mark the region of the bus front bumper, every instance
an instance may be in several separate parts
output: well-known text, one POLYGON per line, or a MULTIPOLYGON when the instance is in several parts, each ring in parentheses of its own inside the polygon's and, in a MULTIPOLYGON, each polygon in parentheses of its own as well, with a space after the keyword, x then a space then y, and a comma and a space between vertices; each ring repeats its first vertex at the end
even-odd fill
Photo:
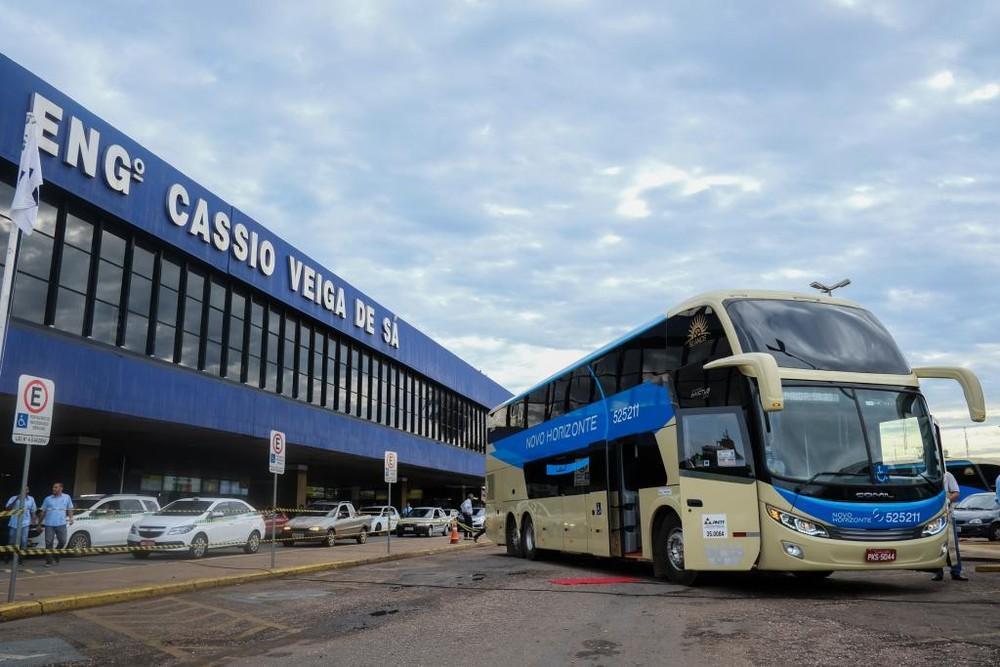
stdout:
POLYGON ((896 569, 917 570, 941 568, 945 564, 947 544, 947 532, 934 536, 916 539, 895 541, 856 541, 808 536, 780 526, 770 526, 762 537, 760 558, 758 568, 764 570, 798 571, 891 570, 896 569), (869 560, 869 554, 886 560, 869 560))

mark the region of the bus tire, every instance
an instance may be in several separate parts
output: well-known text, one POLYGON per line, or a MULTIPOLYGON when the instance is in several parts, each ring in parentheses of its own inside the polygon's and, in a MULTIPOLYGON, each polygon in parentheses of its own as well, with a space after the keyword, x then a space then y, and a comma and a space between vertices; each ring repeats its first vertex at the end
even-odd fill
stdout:
POLYGON ((521 552, 524 558, 531 560, 535 560, 538 555, 538 551, 531 516, 526 514, 522 520, 521 537, 521 552))
POLYGON ((516 521, 512 515, 508 515, 506 522, 505 535, 506 553, 511 556, 518 557, 522 556, 521 549, 521 545, 520 536, 517 529, 516 521))
POLYGON ((659 578, 666 578, 670 583, 688 586, 693 585, 699 573, 684 568, 683 539, 683 530, 680 519, 671 512, 658 523, 654 531, 654 543, 653 547, 654 563, 654 575, 659 578))

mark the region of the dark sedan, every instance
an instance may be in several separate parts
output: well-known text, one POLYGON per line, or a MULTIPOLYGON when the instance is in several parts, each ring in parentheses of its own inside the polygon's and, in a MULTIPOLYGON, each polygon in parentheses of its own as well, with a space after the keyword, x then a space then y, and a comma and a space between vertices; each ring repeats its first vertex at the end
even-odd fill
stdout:
POLYGON ((992 541, 1000 541, 1000 506, 994 493, 979 493, 968 496, 956 505, 953 513, 954 521, 962 537, 987 537, 992 541))

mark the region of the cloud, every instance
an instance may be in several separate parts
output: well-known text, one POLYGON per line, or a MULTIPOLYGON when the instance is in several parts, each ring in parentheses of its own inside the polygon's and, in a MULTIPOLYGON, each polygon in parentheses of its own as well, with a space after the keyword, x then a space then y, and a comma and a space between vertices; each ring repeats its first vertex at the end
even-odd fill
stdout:
POLYGON ((971 104, 993 100, 1000 96, 1000 84, 992 82, 978 87, 968 93, 958 97, 956 101, 961 104, 971 104))
POLYGON ((511 206, 506 206, 495 203, 486 203, 483 207, 487 214, 493 217, 526 217, 531 215, 531 212, 525 209, 511 206))
POLYGON ((761 188, 761 182, 748 176, 720 173, 716 174, 704 173, 701 169, 685 170, 670 164, 653 162, 639 167, 630 185, 621 192, 617 212, 620 216, 630 218, 647 218, 651 213, 648 203, 644 197, 649 193, 668 185, 677 185, 677 194, 683 197, 689 197, 714 188, 733 188, 744 193, 758 192, 761 188))
POLYGON ((930 88, 936 90, 944 90, 952 87, 955 83, 955 78, 951 71, 947 70, 943 70, 928 78, 925 83, 930 88))

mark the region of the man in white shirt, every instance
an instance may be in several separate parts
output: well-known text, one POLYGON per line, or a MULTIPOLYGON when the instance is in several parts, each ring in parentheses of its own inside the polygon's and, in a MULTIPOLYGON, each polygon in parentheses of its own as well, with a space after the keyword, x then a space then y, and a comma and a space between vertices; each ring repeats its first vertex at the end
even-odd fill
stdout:
POLYGON ((473 502, 474 495, 473 493, 469 493, 466 499, 460 504, 460 512, 462 516, 463 531, 466 537, 472 537, 472 531, 471 533, 472 523, 473 502))
MULTIPOLYGON (((956 478, 951 472, 946 471, 944 477, 944 489, 946 496, 948 523, 948 542, 954 545, 955 561, 952 560, 950 548, 947 555, 947 559, 952 579, 958 581, 967 581, 968 579, 962 575, 962 568, 957 527, 952 520, 952 505, 959 499, 960 491, 956 478)), ((942 568, 937 570, 931 580, 935 581, 942 581, 944 576, 944 570, 942 568)))

